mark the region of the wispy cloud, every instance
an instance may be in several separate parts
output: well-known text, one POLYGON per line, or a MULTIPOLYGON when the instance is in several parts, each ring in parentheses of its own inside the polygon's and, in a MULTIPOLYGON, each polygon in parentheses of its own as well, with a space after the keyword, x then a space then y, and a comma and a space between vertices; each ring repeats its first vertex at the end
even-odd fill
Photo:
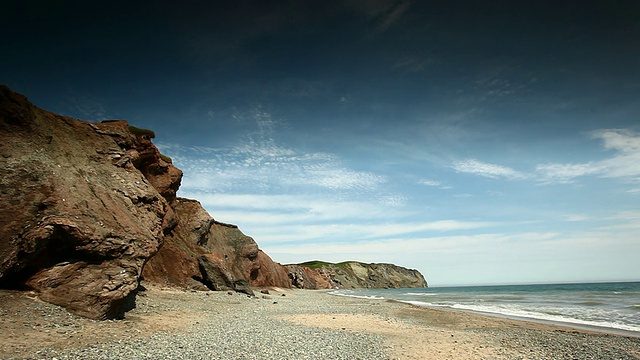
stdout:
POLYGON ((558 233, 551 232, 541 233, 534 232, 530 233, 505 234, 497 233, 486 233, 470 235, 459 235, 424 237, 396 237, 366 242, 366 247, 360 242, 324 242, 300 244, 271 244, 272 251, 276 253, 305 254, 315 254, 315 256, 330 256, 334 253, 341 254, 358 254, 367 258, 380 254, 404 254, 405 257, 422 256, 426 253, 435 254, 459 254, 471 252, 486 253, 496 253, 498 248, 513 247, 524 247, 539 246, 544 243, 551 245, 558 237, 558 233))
POLYGON ((386 181, 386 177, 366 172, 355 171, 345 168, 337 166, 331 162, 303 166, 301 173, 302 177, 285 179, 288 182, 293 181, 297 183, 301 183, 305 182, 311 184, 332 189, 371 189, 375 188, 380 184, 386 181))
POLYGON ((603 160, 584 163, 564 164, 553 163, 537 165, 536 171, 543 182, 550 183, 569 183, 574 182, 576 178, 590 175, 608 178, 620 178, 635 181, 640 181, 640 135, 632 131, 621 129, 607 129, 597 131, 592 134, 593 138, 602 140, 604 148, 616 152, 610 157, 603 160))
POLYGON ((232 148, 189 148, 163 145, 161 150, 174 159, 174 163, 185 171, 182 190, 207 190, 214 189, 220 193, 234 189, 244 188, 249 194, 261 188, 274 190, 295 187, 315 187, 333 190, 352 190, 365 191, 374 190, 387 181, 386 177, 370 172, 353 170, 343 166, 336 156, 325 153, 302 153, 278 145, 273 142, 250 141, 250 143, 236 146, 232 148))
POLYGON ((586 215, 580 214, 567 214, 563 216, 563 220, 565 221, 572 222, 579 222, 586 221, 591 219, 591 217, 586 215))
POLYGON ((479 161, 475 159, 465 159, 467 160, 458 161, 453 164, 452 168, 458 172, 475 174, 481 176, 496 179, 501 178, 505 178, 509 180, 526 179, 527 175, 508 167, 479 161))
POLYGON ((248 194, 267 190, 276 191, 285 189, 290 190, 313 187, 321 189, 365 192, 374 190, 387 181, 385 176, 370 172, 351 169, 344 165, 339 157, 333 154, 322 152, 304 152, 282 145, 277 139, 277 133, 283 122, 272 118, 271 114, 258 105, 248 112, 237 112, 236 120, 246 125, 251 120, 255 126, 240 142, 232 146, 219 148, 207 147, 188 147, 171 144, 158 144, 160 150, 172 157, 174 161, 185 173, 181 191, 215 190, 217 192, 235 191, 241 189, 248 194))
POLYGON ((423 58, 414 56, 403 58, 394 63, 391 69, 394 70, 398 70, 409 73, 418 73, 423 71, 430 65, 434 64, 435 60, 432 58, 423 58))
POLYGON ((575 164, 564 164, 552 163, 550 164, 540 164, 536 166, 536 172, 541 175, 540 181, 544 183, 572 183, 576 177, 596 174, 602 171, 599 165, 593 163, 575 164))
MULTIPOLYGON (((487 163, 474 159, 468 159, 455 162, 451 168, 462 173, 469 173, 495 179, 519 180, 532 179, 544 184, 567 184, 575 182, 578 177, 595 176, 605 178, 617 178, 634 182, 640 182, 640 134, 630 130, 620 129, 604 129, 592 133, 593 138, 602 140, 604 149, 614 151, 613 155, 602 160, 579 163, 546 163, 536 165, 533 172, 529 173, 522 172, 503 165, 487 163)), ((634 188, 627 192, 634 193, 634 188)))
POLYGON ((392 238, 397 239, 401 237, 412 237, 411 234, 430 234, 470 230, 491 227, 497 224, 488 222, 470 222, 451 220, 444 220, 435 222, 415 223, 390 223, 360 224, 356 223, 340 224, 308 224, 304 225, 294 224, 287 225, 287 232, 283 234, 282 230, 272 227, 261 229, 261 240, 266 244, 289 242, 338 242, 346 239, 350 242, 375 241, 392 238))
POLYGON ((441 185, 442 183, 438 181, 426 179, 424 179, 419 181, 420 184, 428 186, 432 186, 437 187, 441 185))
POLYGON ((440 181, 428 179, 423 179, 417 182, 419 183, 419 184, 432 187, 436 187, 440 189, 445 190, 452 189, 452 187, 443 183, 440 181))
POLYGON ((385 32, 396 23, 409 8, 411 4, 409 1, 396 1, 381 14, 375 19, 376 27, 376 32, 385 32))

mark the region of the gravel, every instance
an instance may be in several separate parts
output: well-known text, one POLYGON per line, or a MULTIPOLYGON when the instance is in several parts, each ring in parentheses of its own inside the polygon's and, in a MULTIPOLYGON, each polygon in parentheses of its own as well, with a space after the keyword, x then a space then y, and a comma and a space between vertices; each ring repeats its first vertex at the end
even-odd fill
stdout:
POLYGON ((503 347, 515 350, 519 355, 513 355, 512 359, 569 360, 593 360, 614 359, 625 360, 640 359, 640 339, 599 333, 587 334, 582 332, 566 330, 540 330, 523 328, 516 331, 503 329, 490 332, 499 340, 503 347))
MULTIPOLYGON (((298 314, 332 316, 339 314, 368 315, 421 331, 427 329, 423 336, 433 336, 439 333, 451 334, 452 349, 457 345, 471 344, 478 351, 472 359, 640 359, 640 338, 576 331, 568 328, 542 327, 500 319, 499 323, 488 318, 487 322, 472 314, 411 309, 405 304, 330 296, 323 292, 286 290, 287 297, 272 289, 271 294, 250 298, 243 294, 220 292, 197 292, 150 288, 146 295, 137 298, 137 308, 128 313, 126 319, 118 321, 95 321, 73 315, 58 307, 34 299, 34 295, 0 292, 0 358, 5 359, 334 359, 378 359, 405 358, 394 352, 393 344, 379 331, 358 331, 304 326, 286 320, 298 314)), ((444 354, 428 353, 435 358, 465 358, 454 353, 444 354)), ((409 340, 419 342, 428 340, 410 332, 409 340)), ((417 359, 423 358, 408 354, 406 358, 417 359)))
MULTIPOLYGON (((120 339, 72 350, 41 349, 31 355, 37 359, 219 359, 388 359, 381 337, 375 335, 354 333, 346 331, 306 327, 278 319, 276 315, 299 313, 292 305, 297 299, 283 297, 251 298, 237 294, 230 296, 225 293, 210 293, 206 297, 202 293, 188 294, 189 302, 161 301, 156 304, 149 303, 141 305, 134 312, 141 314, 146 312, 183 311, 191 302, 197 306, 193 310, 200 313, 200 318, 179 333, 161 331, 148 336, 120 339), (234 300, 228 304, 230 298, 234 300)), ((320 302, 311 310, 320 313, 328 313, 339 310, 325 302, 320 302)), ((348 311, 360 311, 352 306, 348 311)), ((300 312, 309 313, 309 307, 300 312)))

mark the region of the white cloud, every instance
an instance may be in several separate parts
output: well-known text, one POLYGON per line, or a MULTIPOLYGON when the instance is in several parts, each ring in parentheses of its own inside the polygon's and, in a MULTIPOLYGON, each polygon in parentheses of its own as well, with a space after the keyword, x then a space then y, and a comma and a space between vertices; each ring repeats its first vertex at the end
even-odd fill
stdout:
POLYGON ((432 187, 437 187, 442 190, 448 190, 454 188, 439 181, 428 179, 423 179, 417 182, 419 184, 432 187))
POLYGON ((437 187, 442 185, 442 183, 438 181, 426 179, 422 179, 424 180, 420 180, 419 183, 428 186, 432 186, 437 187))
POLYGON ((620 178, 635 181, 640 181, 640 135, 629 130, 619 129, 606 129, 597 131, 592 134, 594 138, 603 140, 604 149, 616 151, 614 155, 606 159, 594 162, 571 164, 548 164, 538 165, 536 169, 540 175, 543 182, 568 183, 573 182, 576 178, 584 176, 593 175, 606 178, 620 178))
MULTIPOLYGON (((321 152, 302 153, 294 149, 283 146, 272 136, 279 125, 267 112, 258 107, 249 112, 256 123, 256 131, 249 133, 241 143, 228 148, 194 147, 187 147, 170 144, 158 144, 162 152, 173 158, 175 164, 184 171, 184 176, 181 191, 209 190, 214 189, 219 192, 234 191, 240 189, 247 193, 255 193, 256 191, 312 187, 323 189, 346 191, 373 191, 387 181, 386 177, 371 172, 354 170, 344 166, 338 157, 332 154, 321 152)), ((243 114, 243 121, 247 121, 243 114)))
POLYGON ((614 220, 627 220, 638 221, 640 224, 640 211, 621 211, 610 217, 609 218, 609 219, 614 220))
POLYGON ((601 171, 600 166, 592 163, 588 163, 584 164, 540 164, 536 166, 536 170, 541 176, 540 180, 544 183, 572 183, 575 178, 577 177, 596 174, 601 171))
POLYGON ((572 222, 580 222, 590 220, 591 218, 590 216, 579 214, 567 214, 563 216, 563 220, 565 221, 572 222))
POLYGON ((496 223, 449 220, 421 223, 358 223, 354 222, 346 223, 304 224, 283 224, 288 231, 283 232, 281 228, 271 226, 267 224, 263 227, 254 227, 255 231, 260 234, 260 243, 266 245, 288 243, 298 243, 311 244, 316 242, 325 244, 346 242, 353 243, 368 243, 383 241, 390 239, 410 238, 420 234, 428 234, 471 230, 496 226, 496 223))
MULTIPOLYGON (((179 194, 186 197, 198 199, 203 206, 222 221, 252 226, 276 225, 287 224, 293 225, 306 224, 360 222, 366 221, 380 223, 387 218, 401 217, 407 215, 402 209, 391 208, 383 206, 386 199, 378 199, 374 198, 359 201, 342 199, 338 196, 329 196, 322 194, 296 194, 286 195, 209 193, 202 191, 187 192, 179 194)), ((279 232, 284 228, 279 227, 279 232)))
POLYGON ((388 207, 400 207, 405 205, 409 199, 409 198, 403 195, 395 194, 388 194, 386 195, 382 195, 379 200, 382 205, 388 207))
POLYGON ((422 222, 402 220, 413 213, 406 213, 401 209, 395 210, 377 201, 341 201, 334 198, 325 198, 308 195, 267 195, 187 193, 186 196, 196 198, 220 221, 230 223, 241 224, 243 231, 250 235, 259 235, 260 244, 288 242, 331 241, 348 239, 352 241, 402 236, 408 234, 442 232, 463 231, 498 226, 498 223, 482 221, 439 220, 435 221, 427 219, 422 222))
MULTIPOLYGON (((603 140, 603 147, 608 150, 614 150, 614 154, 608 158, 601 160, 582 163, 549 163, 536 165, 534 173, 527 174, 505 166, 482 162, 475 159, 468 159, 455 162, 452 168, 459 172, 468 173, 495 179, 502 178, 511 180, 535 179, 545 184, 566 184, 575 182, 576 178, 588 176, 596 176, 604 178, 618 178, 635 182, 640 182, 640 134, 628 130, 616 129, 597 130, 591 134, 594 138, 603 140)), ((634 193, 633 189, 628 191, 634 193)))
POLYGON ((353 189, 357 188, 364 189, 371 189, 375 188, 380 184, 386 181, 385 177, 366 172, 359 172, 336 166, 333 162, 327 162, 323 163, 304 166, 302 170, 302 178, 290 178, 286 181, 303 182, 332 189, 353 189))
POLYGON ((459 172, 468 173, 495 179, 500 178, 505 178, 511 180, 527 178, 527 175, 524 174, 511 168, 499 165, 481 162, 475 159, 467 159, 462 161, 458 161, 453 164, 453 169, 459 172))
POLYGON ((623 129, 606 129, 604 130, 600 130, 593 133, 594 138, 599 138, 604 140, 604 147, 607 149, 617 150, 624 154, 637 154, 640 150, 640 135, 629 130, 623 129))
POLYGON ((489 253, 493 255, 508 247, 543 247, 543 243, 548 247, 552 247, 553 243, 558 240, 558 233, 549 232, 545 233, 528 233, 506 234, 495 233, 426 237, 415 237, 389 238, 381 240, 354 242, 333 242, 329 241, 299 244, 270 244, 270 251, 274 253, 297 254, 297 255, 312 254, 316 256, 329 256, 333 254, 357 254, 362 257, 367 258, 377 254, 384 254, 389 256, 400 253, 406 257, 421 256, 425 254, 440 254, 489 253))
POLYGON ((436 61, 432 58, 425 58, 425 59, 418 57, 405 57, 394 64, 391 68, 394 70, 399 70, 410 73, 415 73, 424 71, 427 67, 436 61))

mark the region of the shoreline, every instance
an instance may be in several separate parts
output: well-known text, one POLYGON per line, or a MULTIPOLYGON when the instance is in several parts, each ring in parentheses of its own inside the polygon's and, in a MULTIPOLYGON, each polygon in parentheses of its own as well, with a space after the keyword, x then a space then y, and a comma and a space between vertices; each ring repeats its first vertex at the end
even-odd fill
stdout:
POLYGON ((148 288, 137 300, 137 307, 128 313, 123 321, 95 321, 75 316, 56 306, 40 301, 33 293, 0 290, 0 359, 118 359, 122 358, 141 359, 159 358, 174 359, 260 359, 269 358, 292 359, 508 359, 640 359, 640 338, 578 329, 573 327, 504 318, 454 309, 427 308, 390 300, 370 300, 333 295, 326 291, 270 288, 269 293, 250 298, 243 294, 220 292, 195 292, 144 285, 148 288))
MULTIPOLYGON (((451 311, 457 311, 498 318, 508 319, 517 321, 528 322, 566 328, 584 331, 588 332, 608 334, 612 335, 629 337, 640 338, 640 331, 636 331, 611 327, 602 326, 566 321, 561 321, 537 318, 504 314, 493 312, 473 310, 456 308, 444 306, 435 306, 423 305, 401 300, 387 299, 388 301, 401 303, 410 306, 414 306, 419 308, 436 309, 441 309, 451 311)), ((342 295, 334 295, 337 296, 344 296, 342 295)))

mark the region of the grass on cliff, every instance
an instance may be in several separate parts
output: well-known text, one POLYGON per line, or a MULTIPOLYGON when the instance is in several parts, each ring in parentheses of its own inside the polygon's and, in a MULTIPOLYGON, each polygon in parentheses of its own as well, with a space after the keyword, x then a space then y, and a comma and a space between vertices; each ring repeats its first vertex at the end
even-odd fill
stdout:
POLYGON ((150 138, 155 138, 156 134, 152 130, 139 128, 134 126, 129 126, 129 131, 133 134, 137 136, 146 136, 150 138))
POLYGON ((349 263, 349 261, 342 262, 338 263, 334 263, 317 260, 312 260, 314 261, 303 262, 305 263, 300 263, 299 265, 305 266, 311 269, 315 269, 320 268, 323 266, 330 266, 330 265, 334 266, 338 266, 343 265, 349 263))
POLYGON ((160 154, 160 158, 166 162, 172 164, 172 159, 170 157, 163 154, 160 154))

